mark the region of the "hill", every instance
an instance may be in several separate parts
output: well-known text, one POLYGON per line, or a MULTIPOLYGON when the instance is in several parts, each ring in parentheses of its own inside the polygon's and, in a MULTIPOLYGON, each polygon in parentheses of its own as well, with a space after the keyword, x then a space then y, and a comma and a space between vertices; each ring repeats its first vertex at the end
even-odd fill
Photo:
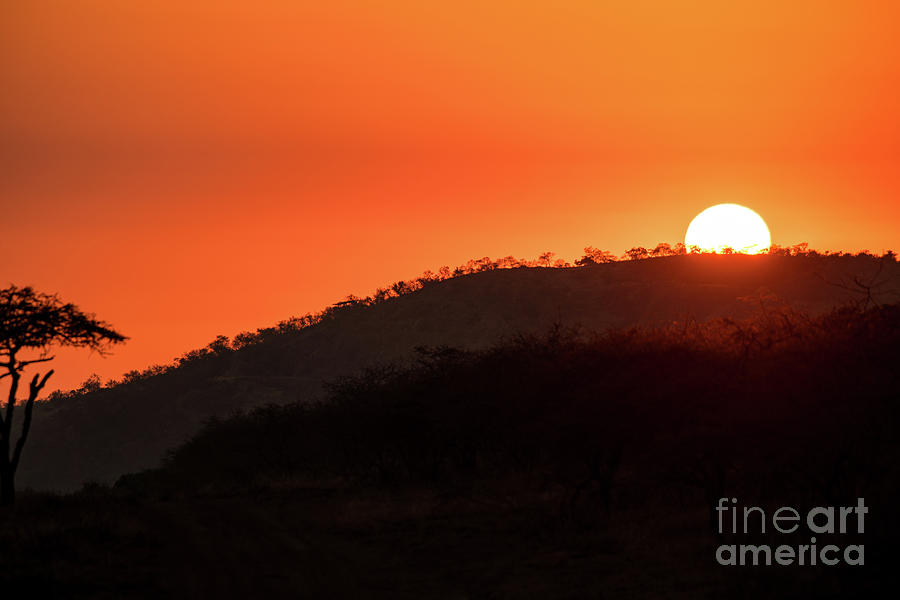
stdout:
POLYGON ((376 364, 408 360, 418 346, 450 346, 472 350, 489 346, 506 336, 547 331, 556 324, 596 330, 640 324, 746 316, 774 298, 815 315, 863 296, 854 278, 865 284, 877 279, 877 299, 894 299, 900 287, 900 267, 893 261, 864 256, 700 256, 686 255, 594 265, 576 268, 531 268, 495 269, 429 283, 416 291, 370 305, 350 303, 308 326, 272 332, 234 350, 230 340, 222 340, 178 365, 107 388, 95 386, 42 403, 35 411, 35 421, 18 477, 20 486, 41 489, 73 489, 88 481, 112 483, 119 475, 157 465, 165 452, 191 437, 207 419, 271 403, 312 402, 323 397, 323 383, 376 364))
POLYGON ((897 438, 900 346, 900 303, 867 309, 844 307, 813 318, 782 306, 767 306, 748 318, 612 330, 597 335, 557 329, 545 336, 520 336, 478 351, 443 348, 418 351, 415 360, 336 380, 325 403, 270 406, 210 424, 170 455, 161 468, 123 477, 113 488, 94 486, 67 497, 26 493, 14 512, 0 513, 0 579, 5 589, 55 597, 586 598, 878 598, 895 586, 896 500, 900 478, 897 438), (814 533, 803 517, 796 532, 774 530, 772 516, 783 506, 805 515, 814 507, 857 507, 861 500, 868 513, 841 512, 845 530, 828 531, 820 514, 814 533), (716 557, 732 544, 748 564, 721 565, 716 557), (719 521, 715 506, 733 497, 739 511, 719 521), (767 515, 767 527, 755 513, 742 532, 742 507, 753 507, 767 515), (774 548, 790 548, 791 566, 773 561, 774 548))

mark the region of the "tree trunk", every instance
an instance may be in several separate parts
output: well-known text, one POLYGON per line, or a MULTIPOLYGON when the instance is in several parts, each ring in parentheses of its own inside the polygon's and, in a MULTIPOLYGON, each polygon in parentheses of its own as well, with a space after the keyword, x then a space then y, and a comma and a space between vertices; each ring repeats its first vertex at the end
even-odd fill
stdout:
POLYGON ((0 467, 0 506, 10 506, 14 503, 15 499, 14 477, 15 473, 7 459, 0 467))
POLYGON ((11 380, 4 414, 0 420, 2 427, 0 434, 0 506, 9 506, 13 504, 15 499, 14 486, 14 467, 11 461, 12 435, 12 428, 14 411, 16 404, 16 395, 18 390, 20 375, 16 367, 15 354, 11 353, 7 367, 11 380))

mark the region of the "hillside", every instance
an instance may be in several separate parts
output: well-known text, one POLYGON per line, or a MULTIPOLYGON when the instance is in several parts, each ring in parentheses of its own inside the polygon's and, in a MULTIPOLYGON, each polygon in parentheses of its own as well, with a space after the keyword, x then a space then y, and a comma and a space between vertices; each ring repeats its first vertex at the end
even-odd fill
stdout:
POLYGON ((86 481, 112 482, 121 474, 155 466, 166 452, 194 434, 207 419, 269 403, 311 402, 322 397, 323 383, 375 364, 406 360, 417 346, 450 346, 472 349, 488 347, 504 336, 548 331, 555 323, 594 330, 678 320, 702 320, 724 316, 743 317, 758 308, 760 298, 778 298, 797 309, 816 314, 861 297, 852 278, 867 282, 878 276, 877 299, 895 300, 900 289, 900 264, 862 256, 692 256, 688 255, 604 264, 575 268, 525 268, 492 270, 432 283, 417 291, 370 306, 351 306, 336 312, 333 317, 298 331, 289 331, 235 351, 225 350, 184 364, 159 375, 42 404, 35 412, 35 421, 18 477, 20 486, 41 489, 74 489, 86 481))
POLYGON ((479 351, 420 350, 415 361, 344 378, 330 388, 328 402, 265 407, 209 425, 172 453, 161 468, 122 477, 114 487, 92 486, 74 495, 24 494, 13 510, 0 514, 0 578, 5 590, 54 597, 119 598, 687 598, 882 598, 895 588, 897 519, 894 510, 900 479, 897 441, 900 344, 900 303, 863 310, 847 306, 814 318, 775 306, 742 321, 726 319, 590 335, 557 330, 546 336, 522 336, 479 351), (772 528, 778 507, 794 507, 804 516, 813 507, 854 507, 864 502, 865 519, 850 512, 847 531, 812 531, 805 517, 796 531, 772 528), (719 523, 715 505, 728 498, 765 512, 768 526, 755 517, 745 531, 728 517, 719 523), (746 564, 719 564, 721 548, 745 546, 746 564), (773 548, 790 548, 791 565, 772 561, 773 548), (818 562, 802 559, 810 543, 818 543, 818 562), (826 566, 827 548, 839 559, 826 566))

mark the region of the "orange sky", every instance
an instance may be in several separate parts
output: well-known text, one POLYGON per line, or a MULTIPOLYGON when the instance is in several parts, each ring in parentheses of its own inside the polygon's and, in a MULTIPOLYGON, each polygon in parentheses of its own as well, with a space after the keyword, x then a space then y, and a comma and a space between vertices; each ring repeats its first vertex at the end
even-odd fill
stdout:
POLYGON ((894 2, 580 2, 214 1, 29 0, 0 6, 0 200, 5 217, 0 223, 1 281, 57 292, 116 325, 133 339, 108 359, 66 353, 57 364, 56 386, 75 386, 94 370, 106 378, 173 357, 223 334, 264 326, 420 272, 486 255, 534 256, 548 248, 571 260, 588 243, 620 253, 631 246, 680 241, 691 217, 712 203, 735 202, 750 206, 768 221, 776 243, 846 250, 900 248, 900 110, 900 10, 894 2))

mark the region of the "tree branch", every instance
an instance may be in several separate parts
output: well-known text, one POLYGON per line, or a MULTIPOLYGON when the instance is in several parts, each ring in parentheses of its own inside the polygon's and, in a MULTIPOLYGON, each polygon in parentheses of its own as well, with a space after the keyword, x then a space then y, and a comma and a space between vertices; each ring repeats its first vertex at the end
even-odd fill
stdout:
POLYGON ((9 374, 12 378, 9 391, 5 417, 0 416, 0 433, 2 433, 2 439, 8 442, 11 438, 11 429, 14 410, 16 403, 16 397, 20 375, 15 369, 11 369, 9 374))
POLYGON ((16 444, 13 456, 11 462, 11 467, 14 473, 17 468, 20 458, 23 449, 29 433, 32 417, 34 403, 37 397, 54 371, 50 370, 41 379, 36 373, 30 384, 29 395, 24 408, 24 415, 21 435, 16 444))
POLYGON ((47 362, 52 360, 56 357, 52 356, 43 358, 35 359, 24 361, 19 361, 18 366, 18 370, 23 370, 26 366, 37 363, 47 362))

